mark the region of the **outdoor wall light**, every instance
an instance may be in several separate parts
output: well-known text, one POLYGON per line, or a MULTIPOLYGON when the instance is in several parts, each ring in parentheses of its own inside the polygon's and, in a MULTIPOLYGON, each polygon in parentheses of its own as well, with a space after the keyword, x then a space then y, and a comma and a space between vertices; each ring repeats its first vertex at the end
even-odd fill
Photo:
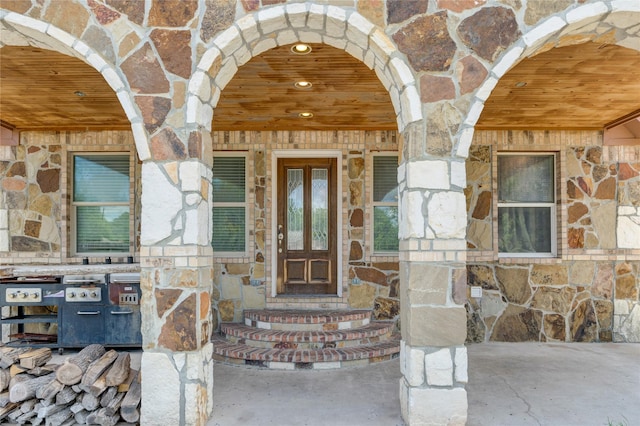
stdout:
POLYGON ((312 50, 311 46, 308 45, 303 43, 296 43, 298 44, 294 44, 291 48, 291 50, 293 53, 302 55, 310 53, 312 50))
POLYGON ((293 85, 298 89, 310 89, 313 85, 311 82, 307 81, 298 81, 293 85))

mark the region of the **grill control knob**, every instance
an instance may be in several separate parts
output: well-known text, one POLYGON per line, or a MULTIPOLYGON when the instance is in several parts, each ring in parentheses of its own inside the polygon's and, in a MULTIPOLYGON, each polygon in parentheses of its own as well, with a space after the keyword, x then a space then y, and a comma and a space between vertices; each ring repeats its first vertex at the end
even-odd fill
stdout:
POLYGON ((20 293, 20 297, 24 299, 26 299, 28 295, 25 291, 24 293, 20 293))
POLYGON ((17 293, 13 292, 15 293, 10 293, 9 298, 13 299, 17 298, 17 293))
POLYGON ((86 297, 86 293, 85 292, 81 292, 79 295, 79 297, 84 298, 86 297))
POLYGON ((36 293, 32 293, 31 296, 32 299, 36 299, 38 298, 38 294, 36 293))
POLYGON ((92 298, 96 298, 98 295, 99 294, 95 291, 91 291, 90 295, 92 298))
POLYGON ((75 296, 75 292, 69 292, 68 295, 69 298, 74 298, 75 296))

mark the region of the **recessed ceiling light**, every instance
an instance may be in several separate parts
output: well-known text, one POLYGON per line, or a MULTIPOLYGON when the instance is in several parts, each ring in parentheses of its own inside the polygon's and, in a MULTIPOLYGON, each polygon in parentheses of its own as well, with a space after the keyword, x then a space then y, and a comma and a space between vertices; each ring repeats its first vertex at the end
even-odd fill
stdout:
POLYGON ((75 95, 79 97, 84 97, 87 95, 84 92, 80 91, 75 91, 74 94, 75 95))
POLYGON ((295 82, 294 86, 299 89, 309 89, 312 87, 312 83, 308 81, 299 81, 295 82))
POLYGON ((515 87, 521 88, 526 86, 527 84, 527 82, 520 81, 515 83, 515 87))
POLYGON ((312 50, 311 46, 308 45, 303 43, 296 43, 298 44, 294 44, 291 48, 291 50, 293 53, 302 55, 310 53, 312 50))
POLYGON ((301 118, 309 118, 313 117, 314 114, 311 112, 301 112, 297 115, 301 118))

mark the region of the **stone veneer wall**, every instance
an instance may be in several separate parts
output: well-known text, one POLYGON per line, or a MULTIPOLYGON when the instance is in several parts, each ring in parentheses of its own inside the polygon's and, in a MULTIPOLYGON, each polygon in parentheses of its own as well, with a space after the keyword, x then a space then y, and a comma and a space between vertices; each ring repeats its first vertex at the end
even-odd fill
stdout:
POLYGON ((320 131, 314 132, 292 131, 272 132, 213 132, 214 151, 243 151, 248 153, 249 182, 253 182, 249 189, 249 198, 254 207, 250 212, 249 221, 253 224, 250 234, 250 250, 246 256, 231 258, 215 258, 214 269, 215 273, 212 297, 215 326, 221 321, 242 322, 242 310, 270 307, 326 308, 347 307, 362 309, 373 309, 376 319, 395 319, 399 314, 399 285, 398 258, 391 256, 373 256, 371 250, 371 213, 368 208, 371 195, 372 173, 371 150, 398 153, 399 135, 394 131, 320 131), (271 205, 266 200, 273 200, 270 171, 273 149, 338 150, 342 151, 342 169, 338 178, 342 180, 341 209, 344 240, 341 247, 343 254, 343 298, 330 297, 298 298, 285 304, 281 299, 271 298, 271 243, 271 205), (352 284, 356 276, 361 283, 352 284))
MULTIPOLYGON (((70 154, 74 152, 130 152, 133 162, 135 157, 133 137, 130 131, 96 131, 88 132, 66 131, 57 132, 31 131, 20 133, 20 144, 16 146, 0 146, 0 261, 10 264, 29 263, 79 263, 82 259, 71 256, 69 240, 70 219, 69 206, 71 185, 70 164, 70 154)), ((140 168, 136 161, 131 179, 134 183, 131 196, 134 201, 134 213, 131 217, 131 227, 134 231, 131 246, 131 253, 137 252, 139 245, 139 221, 141 206, 135 194, 140 194, 140 168)), ((103 262, 104 258, 95 258, 93 262, 103 262)), ((125 258, 113 260, 124 262, 125 258)))
POLYGON ((490 132, 477 131, 466 163, 468 184, 465 190, 468 209, 468 287, 479 286, 483 288, 483 298, 468 298, 468 342, 501 341, 552 341, 573 342, 596 341, 640 342, 640 249, 640 147, 603 147, 601 132, 519 131, 490 132), (558 200, 558 256, 554 259, 539 259, 497 258, 497 230, 493 226, 497 214, 494 207, 497 202, 495 191, 497 171, 494 165, 497 151, 521 150, 558 152, 557 188, 558 200))

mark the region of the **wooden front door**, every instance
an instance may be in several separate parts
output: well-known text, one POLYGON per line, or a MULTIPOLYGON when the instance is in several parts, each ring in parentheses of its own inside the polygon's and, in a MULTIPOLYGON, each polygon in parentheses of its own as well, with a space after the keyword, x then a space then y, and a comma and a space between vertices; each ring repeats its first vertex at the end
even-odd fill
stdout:
POLYGON ((277 193, 277 229, 274 248, 277 252, 277 294, 303 295, 308 294, 328 294, 335 295, 337 290, 337 248, 336 209, 337 204, 336 165, 336 158, 279 158, 278 162, 277 193))

